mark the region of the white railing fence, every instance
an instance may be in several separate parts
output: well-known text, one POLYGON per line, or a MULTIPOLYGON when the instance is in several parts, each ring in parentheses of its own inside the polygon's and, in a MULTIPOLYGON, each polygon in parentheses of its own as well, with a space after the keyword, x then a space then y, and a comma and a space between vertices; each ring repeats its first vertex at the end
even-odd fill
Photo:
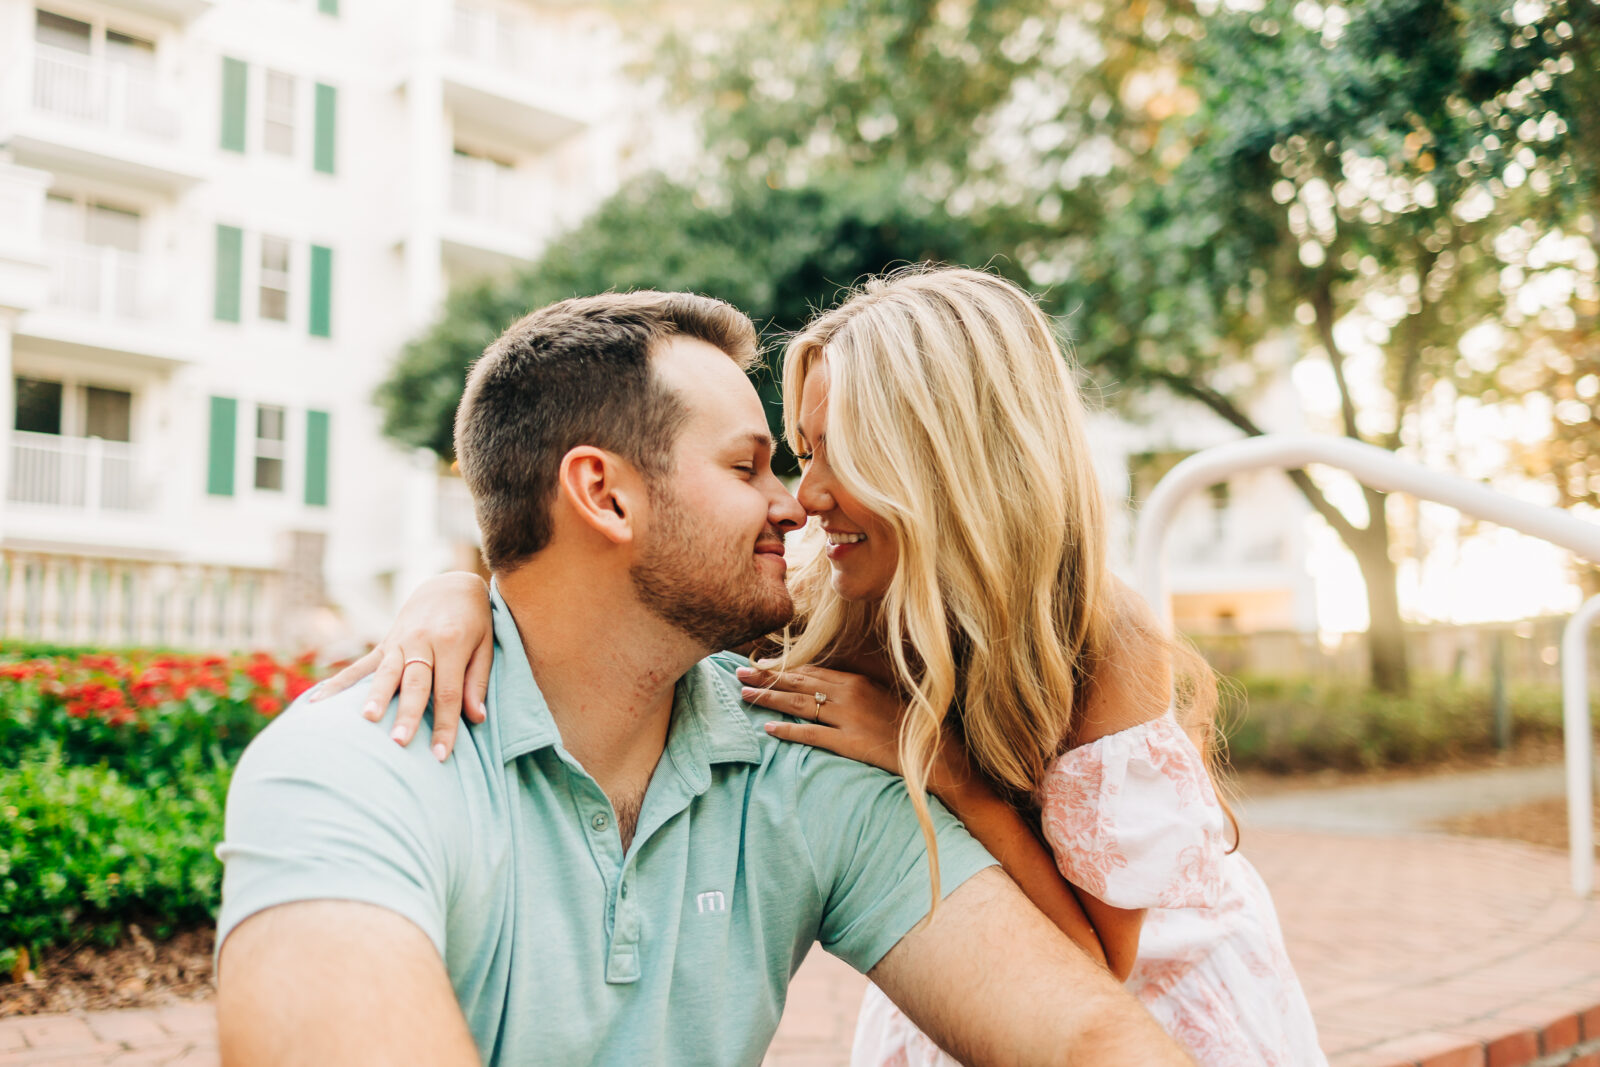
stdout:
POLYGON ((89 511, 111 510, 128 512, 147 509, 153 496, 142 483, 138 447, 129 443, 13 430, 10 478, 7 495, 10 502, 89 511))
POLYGON ((277 572, 242 568, 6 551, 0 557, 0 634, 6 638, 88 645, 169 647, 213 650, 281 647, 276 625, 280 617, 281 581, 277 572))
POLYGON ((45 254, 50 274, 49 302, 52 306, 90 317, 134 319, 148 317, 149 309, 144 290, 148 275, 143 257, 137 253, 110 247, 65 243, 47 246, 45 254))
POLYGON ((585 93, 596 85, 599 77, 597 50, 593 42, 567 30, 541 24, 503 12, 459 2, 451 5, 447 42, 449 51, 461 58, 525 78, 537 84, 570 93, 585 93))
MULTIPOLYGON (((1135 535, 1135 563, 1140 590, 1169 630, 1172 625, 1164 549, 1165 535, 1184 498, 1236 474, 1257 469, 1295 470, 1317 463, 1348 471, 1363 484, 1382 491, 1398 491, 1454 507, 1465 513, 1548 541, 1592 562, 1600 562, 1600 525, 1581 520, 1564 511, 1525 502, 1462 477, 1426 468, 1379 448, 1346 439, 1305 435, 1265 435, 1206 449, 1180 462, 1160 481, 1140 511, 1135 535)), ((1574 618, 1563 643, 1564 723, 1569 796, 1569 845, 1574 893, 1586 897, 1593 889, 1592 737, 1587 694, 1587 650, 1582 635, 1600 610, 1593 599, 1574 618), (1585 678, 1582 694, 1573 694, 1573 681, 1585 678)))
POLYGON ((441 538, 452 543, 478 545, 480 540, 471 494, 461 478, 452 476, 439 476, 437 486, 436 513, 436 532, 441 538))
POLYGON ((32 102, 36 109, 49 115, 130 132, 166 141, 177 141, 180 130, 179 112, 167 103, 156 71, 126 63, 98 60, 67 50, 39 44, 34 50, 32 102))

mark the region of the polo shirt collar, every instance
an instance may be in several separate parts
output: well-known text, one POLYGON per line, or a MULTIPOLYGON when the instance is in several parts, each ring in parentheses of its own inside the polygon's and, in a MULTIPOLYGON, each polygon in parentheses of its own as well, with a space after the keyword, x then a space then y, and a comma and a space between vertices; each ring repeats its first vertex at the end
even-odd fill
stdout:
MULTIPOLYGON (((679 771, 698 793, 709 787, 711 764, 729 762, 760 763, 760 745, 750 719, 730 691, 723 675, 708 661, 700 661, 676 683, 673 722, 667 741, 667 753, 679 771)), ((532 674, 516 623, 494 580, 490 584, 492 621, 497 648, 493 663, 491 684, 503 763, 561 742, 559 731, 532 674)))

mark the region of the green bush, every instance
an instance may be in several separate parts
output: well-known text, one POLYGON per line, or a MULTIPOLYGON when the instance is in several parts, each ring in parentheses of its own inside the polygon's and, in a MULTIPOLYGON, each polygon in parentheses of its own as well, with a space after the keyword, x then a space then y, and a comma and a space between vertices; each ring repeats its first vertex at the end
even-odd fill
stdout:
POLYGON ((114 942, 132 921, 162 937, 173 929, 209 922, 218 904, 221 868, 212 851, 222 836, 224 799, 232 765, 252 737, 313 681, 309 660, 281 661, 265 654, 229 657, 139 651, 105 654, 80 649, 0 647, 0 746, 10 766, 0 772, 0 964, 16 959, 16 951, 84 941, 114 942))
MULTIPOLYGON (((1382 694, 1355 682, 1259 677, 1234 678, 1225 687, 1220 721, 1233 767, 1287 773, 1329 768, 1355 770, 1433 763, 1495 751, 1493 702, 1489 687, 1442 679, 1419 679, 1409 695, 1382 694)), ((1513 687, 1508 694, 1513 740, 1558 740, 1562 730, 1561 695, 1557 688, 1513 687)))
POLYGON ((129 922, 138 922, 161 938, 184 926, 205 922, 213 915, 219 893, 221 868, 212 851, 220 837, 229 770, 226 766, 187 774, 179 784, 140 788, 106 766, 71 766, 53 753, 0 770, 0 911, 0 948, 38 947, 88 940, 112 944, 129 922))

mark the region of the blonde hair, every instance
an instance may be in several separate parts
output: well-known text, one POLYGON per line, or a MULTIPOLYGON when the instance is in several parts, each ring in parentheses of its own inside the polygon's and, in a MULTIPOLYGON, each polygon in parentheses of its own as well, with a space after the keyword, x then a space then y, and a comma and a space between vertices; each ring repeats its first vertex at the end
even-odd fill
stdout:
MULTIPOLYGON (((820 555, 798 568, 791 583, 802 628, 785 638, 784 661, 824 662, 841 649, 886 652, 907 707, 899 737, 900 765, 928 846, 934 908, 941 899, 937 843, 926 801, 928 777, 947 725, 954 727, 979 772, 1019 809, 1027 809, 1048 765, 1070 742, 1094 671, 1114 642, 1135 641, 1135 652, 1171 653, 1170 643, 1149 626, 1116 627, 1137 609, 1108 575, 1102 497, 1087 442, 1084 402, 1051 322, 1027 293, 996 275, 974 270, 916 268, 869 280, 843 304, 813 321, 786 346, 783 388, 787 438, 800 451, 796 421, 804 377, 824 359, 829 377, 828 462, 842 485, 892 530, 898 542, 899 562, 882 602, 847 602, 832 589, 827 560, 820 555)), ((1152 685, 1169 682, 1161 669, 1152 685)))

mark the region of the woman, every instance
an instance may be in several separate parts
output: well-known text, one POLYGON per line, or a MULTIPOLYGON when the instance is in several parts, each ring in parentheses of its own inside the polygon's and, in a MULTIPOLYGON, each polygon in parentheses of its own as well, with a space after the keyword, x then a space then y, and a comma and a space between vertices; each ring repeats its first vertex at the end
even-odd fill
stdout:
MULTIPOLYGON (((786 434, 805 468, 797 494, 827 545, 792 578, 799 630, 774 636, 768 660, 740 671, 748 701, 813 721, 767 726, 779 738, 819 746, 902 773, 935 853, 925 795, 938 795, 1067 934, 1114 970, 1203 1065, 1323 1063, 1311 1018, 1284 949, 1269 895, 1251 866, 1225 845, 1225 814, 1206 768, 1215 686, 1207 670, 1161 637, 1136 599, 1108 575, 1100 490, 1089 458, 1082 401, 1048 320, 1023 291, 990 273, 944 268, 881 277, 804 329, 787 347, 784 379, 786 434), (1182 722, 1166 709, 1173 657, 1188 666, 1182 722)), ((443 607, 408 605, 397 628, 410 651, 432 644, 442 683, 454 683, 478 639, 437 641, 430 635, 487 626, 482 588, 443 607)), ((869 988, 854 1045, 857 1064, 949 1062, 881 993, 869 988)), ((357 667, 384 659, 373 697, 386 701, 398 677, 400 642, 392 640, 357 667)))

